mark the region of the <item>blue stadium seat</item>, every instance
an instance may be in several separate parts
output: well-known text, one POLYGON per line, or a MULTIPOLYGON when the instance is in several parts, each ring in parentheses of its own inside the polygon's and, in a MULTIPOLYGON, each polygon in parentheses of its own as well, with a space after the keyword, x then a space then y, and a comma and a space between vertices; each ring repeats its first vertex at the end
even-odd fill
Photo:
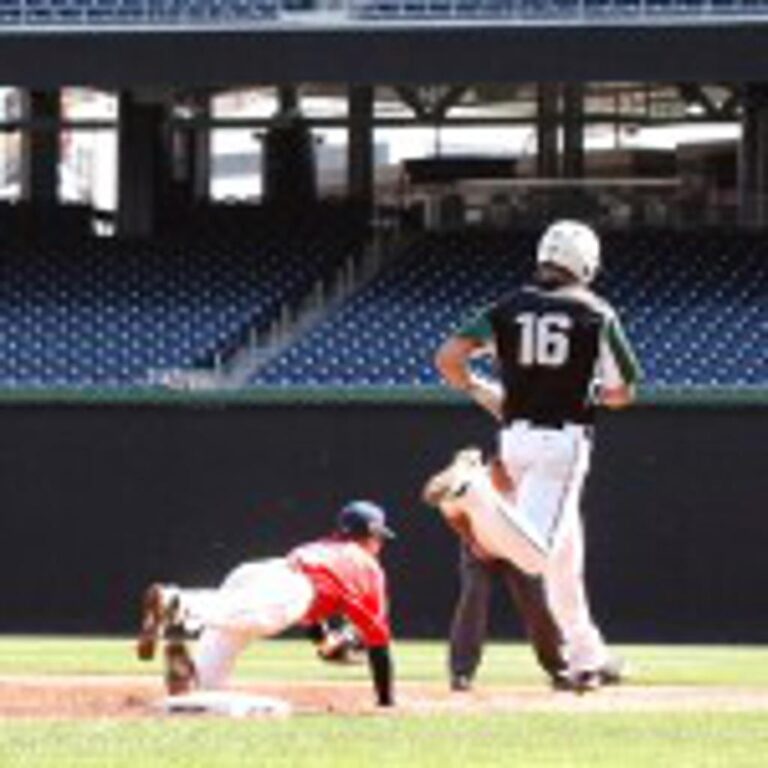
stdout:
POLYGON ((221 357, 242 339, 247 329, 268 325, 283 303, 306 295, 320 277, 330 275, 351 252, 352 242, 341 232, 317 241, 306 235, 301 239, 275 234, 258 241, 231 240, 225 237, 172 244, 84 240, 79 243, 0 246, 0 386, 132 386, 148 384, 153 370, 188 368, 210 364, 214 355, 221 357))
MULTIPOLYGON (((765 386, 768 382, 768 268, 758 235, 649 233, 634 235, 608 235, 605 244, 606 269, 598 286, 621 311, 647 373, 647 383, 659 386, 765 386)), ((254 379, 253 385, 433 387, 438 384, 431 357, 439 341, 475 308, 488 303, 505 288, 522 280, 530 268, 534 236, 455 234, 424 237, 361 293, 263 369, 254 379)))

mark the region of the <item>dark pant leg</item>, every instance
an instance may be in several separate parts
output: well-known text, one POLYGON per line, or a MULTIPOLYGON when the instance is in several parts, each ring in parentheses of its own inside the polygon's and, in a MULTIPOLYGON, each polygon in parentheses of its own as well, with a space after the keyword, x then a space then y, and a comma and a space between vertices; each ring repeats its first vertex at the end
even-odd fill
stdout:
POLYGON ((473 556, 466 546, 462 542, 459 567, 460 575, 460 595, 455 609, 450 631, 449 656, 449 671, 453 677, 460 676, 473 677, 481 661, 483 646, 486 636, 491 585, 491 573, 488 566, 473 556))
POLYGON ((543 579, 528 575, 506 561, 499 561, 497 567, 500 571, 505 584, 515 603, 520 614, 527 634, 540 666, 552 677, 567 667, 563 654, 563 638, 547 602, 543 579))

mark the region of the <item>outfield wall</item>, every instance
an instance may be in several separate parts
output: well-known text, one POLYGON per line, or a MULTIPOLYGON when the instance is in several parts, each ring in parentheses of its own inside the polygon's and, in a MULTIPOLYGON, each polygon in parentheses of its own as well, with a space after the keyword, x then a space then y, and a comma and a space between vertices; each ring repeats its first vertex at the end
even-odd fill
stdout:
MULTIPOLYGON (((417 499, 422 480, 456 448, 474 441, 492 445, 491 423, 474 409, 450 403, 328 404, 207 403, 196 404, 7 404, 0 406, 0 474, 2 489, 0 580, 3 586, 0 632, 126 632, 132 629, 140 587, 152 578, 209 585, 242 559, 273 554, 326 530, 335 509, 347 498, 369 497, 389 506, 399 537, 386 554, 392 582, 394 623, 400 635, 444 635, 456 590, 456 544, 451 534, 417 499)), ((623 640, 768 641, 768 472, 765 465, 768 404, 737 407, 646 407, 602 418, 586 503, 589 537, 589 579, 597 615, 612 637, 623 640)), ((494 633, 515 633, 518 626, 503 594, 494 600, 494 633)))

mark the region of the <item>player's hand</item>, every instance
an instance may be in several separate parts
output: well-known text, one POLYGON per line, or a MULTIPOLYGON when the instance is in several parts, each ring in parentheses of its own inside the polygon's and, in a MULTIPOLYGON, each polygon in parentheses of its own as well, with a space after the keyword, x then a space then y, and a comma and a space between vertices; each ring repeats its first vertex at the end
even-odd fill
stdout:
POLYGON ((499 382, 492 381, 476 375, 472 375, 465 390, 472 400, 489 413, 498 421, 502 421, 503 403, 503 389, 499 382))
POLYGON ((317 647, 317 654, 320 659, 326 662, 340 664, 354 664, 362 662, 362 646, 356 632, 350 625, 341 628, 329 630, 317 647))

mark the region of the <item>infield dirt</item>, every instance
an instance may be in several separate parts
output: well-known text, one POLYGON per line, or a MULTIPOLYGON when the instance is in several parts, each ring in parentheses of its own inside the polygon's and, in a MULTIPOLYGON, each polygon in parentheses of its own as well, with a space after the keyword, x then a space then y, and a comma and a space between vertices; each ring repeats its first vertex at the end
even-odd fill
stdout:
MULTIPOLYGON (((551 691, 542 686, 510 687, 481 686, 469 693, 450 693, 444 686, 433 684, 404 683, 399 687, 397 708, 390 714, 406 716, 425 716, 455 713, 479 714, 488 713, 538 712, 689 711, 768 711, 768 691, 736 687, 652 686, 627 685, 604 689, 584 695, 551 691)), ((166 715, 157 708, 164 695, 159 683, 146 677, 90 676, 68 676, 10 676, 0 678, 0 718, 34 718, 57 719, 190 717, 188 715, 166 715)), ((372 705, 372 692, 367 684, 327 683, 286 683, 264 682, 236 686, 236 690, 282 698, 289 702, 298 716, 309 716, 321 714, 368 715, 377 711, 372 705)))

